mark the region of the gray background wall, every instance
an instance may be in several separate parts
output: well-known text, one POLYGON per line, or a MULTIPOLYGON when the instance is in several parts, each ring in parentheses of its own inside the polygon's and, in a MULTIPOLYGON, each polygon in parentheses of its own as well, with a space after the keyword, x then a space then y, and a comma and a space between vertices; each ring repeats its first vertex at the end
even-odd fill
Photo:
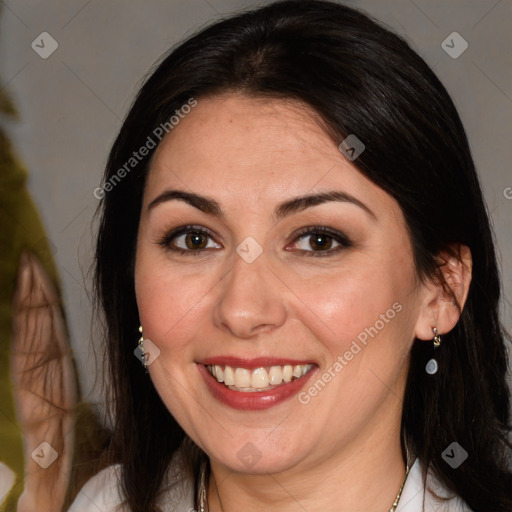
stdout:
MULTIPOLYGON (((208 22, 236 10, 266 2, 224 0, 150 1, 94 0, 4 0, 0 31, 0 86, 10 93, 21 113, 21 121, 7 124, 8 132, 30 172, 29 187, 45 223, 63 281, 64 295, 72 342, 86 396, 93 389, 95 370, 91 341, 97 338, 89 297, 93 215, 98 202, 92 192, 99 184, 109 148, 142 78, 161 53, 208 22), (57 51, 44 60, 30 45, 42 32, 48 32, 58 43, 57 51)), ((496 233, 506 298, 510 301, 512 290, 512 161, 512 0, 449 1, 443 0, 360 0, 345 3, 361 8, 402 34, 433 68, 451 93, 467 130, 496 233), (440 45, 453 32, 458 32, 468 43, 468 49, 454 60, 440 45)), ((512 306, 503 303, 503 322, 512 331, 512 306)), ((460 48, 459 42, 447 40, 453 51, 460 48)), ((46 38, 45 51, 51 46, 46 38)))

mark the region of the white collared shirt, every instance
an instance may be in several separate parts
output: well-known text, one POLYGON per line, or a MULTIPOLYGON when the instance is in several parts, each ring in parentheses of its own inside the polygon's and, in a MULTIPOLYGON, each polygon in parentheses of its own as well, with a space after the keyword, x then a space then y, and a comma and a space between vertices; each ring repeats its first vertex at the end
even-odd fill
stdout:
MULTIPOLYGON (((433 490, 438 496, 447 497, 451 496, 433 475, 428 474, 426 488, 423 482, 423 473, 420 461, 416 459, 408 475, 396 512, 471 512, 470 508, 458 497, 453 497, 447 501, 439 501, 428 489, 433 490)), ((86 483, 77 496, 68 512, 130 512, 126 507, 119 508, 123 501, 119 490, 120 465, 114 465, 103 470, 86 483)), ((194 485, 190 480, 184 479, 181 473, 171 468, 167 479, 176 483, 165 494, 165 499, 158 503, 164 512, 194 512, 194 485)))

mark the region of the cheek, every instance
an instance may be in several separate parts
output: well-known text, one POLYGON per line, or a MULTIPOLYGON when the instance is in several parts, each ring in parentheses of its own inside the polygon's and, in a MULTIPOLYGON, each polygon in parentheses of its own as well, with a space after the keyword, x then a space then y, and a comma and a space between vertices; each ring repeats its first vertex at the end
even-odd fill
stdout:
POLYGON ((205 273, 196 275, 180 275, 179 271, 171 270, 166 262, 156 261, 156 258, 147 257, 142 250, 136 264, 135 277, 136 296, 140 320, 144 330, 144 335, 158 345, 163 354, 181 352, 187 341, 198 328, 198 316, 208 295, 208 291, 212 289, 215 278, 205 273))
MULTIPOLYGON (((398 279, 393 270, 386 268, 380 271, 378 267, 359 265, 358 267, 342 269, 321 277, 317 276, 313 284, 309 281, 296 281, 297 288, 296 294, 308 307, 311 313, 302 315, 302 319, 317 338, 321 339, 334 357, 349 349, 353 340, 365 341, 376 337, 383 338, 385 333, 391 334, 392 327, 397 328, 400 322, 396 322, 403 308, 405 287, 397 285, 398 279)), ((404 284, 404 276, 400 280, 404 284)))
MULTIPOLYGON (((367 353, 366 343, 376 338, 380 340, 380 349, 375 348, 370 352, 381 358, 390 353, 388 341, 395 344, 394 338, 407 338, 402 334, 406 328, 405 300, 411 289, 407 265, 375 258, 357 258, 357 264, 345 261, 330 271, 301 272, 298 266, 278 266, 274 269, 281 275, 283 282, 290 283, 290 288, 284 287, 274 280, 269 279, 269 285, 280 287, 279 293, 270 294, 288 310, 290 325, 281 326, 286 330, 292 323, 297 323, 298 330, 292 327, 293 332, 314 345, 320 343, 323 347, 312 347, 316 351, 326 351, 334 359, 349 350, 354 340, 358 340, 367 353)), ((202 266, 195 270, 172 267, 165 257, 141 247, 137 255, 135 274, 136 293, 140 319, 144 329, 144 336, 156 343, 169 362, 193 358, 195 348, 189 345, 199 332, 215 334, 216 329, 213 323, 213 309, 220 298, 218 292, 223 273, 221 269, 213 270, 211 266, 202 266)))

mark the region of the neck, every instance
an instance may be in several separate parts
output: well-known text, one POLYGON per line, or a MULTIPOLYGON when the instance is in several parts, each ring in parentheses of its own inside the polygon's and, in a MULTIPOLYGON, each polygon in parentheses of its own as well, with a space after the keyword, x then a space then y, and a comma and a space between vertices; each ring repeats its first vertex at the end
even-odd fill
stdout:
POLYGON ((383 422, 381 417, 375 428, 369 427, 359 432, 353 442, 339 450, 335 450, 317 463, 306 463, 281 473, 256 475, 237 473, 215 461, 211 460, 211 472, 208 493, 209 512, 229 512, 241 510, 255 512, 260 510, 285 512, 303 509, 309 512, 332 510, 342 511, 363 510, 370 512, 387 512, 393 503, 404 479, 406 468, 400 445, 400 414, 395 410, 389 413, 399 419, 392 424, 383 422), (386 429, 381 428, 386 424, 391 427, 386 429))

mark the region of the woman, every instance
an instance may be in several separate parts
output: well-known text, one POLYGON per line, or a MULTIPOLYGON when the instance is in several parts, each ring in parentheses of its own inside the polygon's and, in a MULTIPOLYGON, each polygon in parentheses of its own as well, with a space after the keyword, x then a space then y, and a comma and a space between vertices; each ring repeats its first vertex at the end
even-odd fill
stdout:
POLYGON ((180 45, 165 58, 139 92, 111 152, 103 186, 94 193, 103 198, 97 250, 97 287, 106 322, 114 415, 112 466, 87 483, 71 510, 112 510, 122 502, 129 511, 182 510, 366 510, 506 512, 512 510, 505 338, 498 319, 499 279, 489 222, 464 130, 448 93, 422 59, 404 41, 353 9, 325 1, 283 1, 215 23, 180 45))

